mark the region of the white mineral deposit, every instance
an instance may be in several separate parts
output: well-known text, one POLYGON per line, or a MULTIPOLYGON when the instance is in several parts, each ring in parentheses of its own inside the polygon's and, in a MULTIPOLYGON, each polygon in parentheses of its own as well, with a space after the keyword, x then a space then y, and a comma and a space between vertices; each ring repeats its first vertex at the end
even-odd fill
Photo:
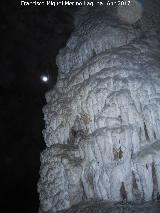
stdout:
MULTIPOLYGON (((40 178, 38 184, 38 190, 40 198, 40 212, 55 212, 69 208, 76 204, 89 200, 118 201, 125 200, 138 202, 154 200, 160 190, 160 50, 159 46, 160 34, 158 27, 160 23, 160 1, 155 1, 146 0, 144 4, 144 13, 135 18, 137 23, 127 22, 122 19, 116 7, 106 7, 82 8, 75 16, 75 29, 65 47, 58 52, 57 61, 59 72, 56 86, 46 94, 47 105, 43 108, 45 123, 45 128, 43 132, 45 142, 47 147, 41 154, 40 178)), ((138 12, 142 11, 138 8, 138 12)))

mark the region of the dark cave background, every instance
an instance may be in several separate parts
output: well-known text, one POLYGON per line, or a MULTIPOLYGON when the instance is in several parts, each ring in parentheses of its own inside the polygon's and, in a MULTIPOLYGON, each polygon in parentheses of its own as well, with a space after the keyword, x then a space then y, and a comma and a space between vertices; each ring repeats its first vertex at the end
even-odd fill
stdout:
POLYGON ((40 159, 40 153, 45 146, 42 134, 42 130, 44 127, 42 108, 45 104, 45 99, 44 95, 46 91, 54 86, 57 76, 57 70, 55 58, 60 48, 64 46, 69 36, 73 29, 73 15, 77 8, 71 7, 28 6, 24 7, 20 6, 20 1, 6 1, 1 4, 0 11, 1 54, 0 61, 0 124, 1 142, 0 155, 1 189, 0 187, 1 212, 26 212, 30 213, 37 212, 39 201, 36 187, 39 176, 40 159), (44 74, 49 74, 50 79, 48 83, 43 83, 39 77, 44 74))

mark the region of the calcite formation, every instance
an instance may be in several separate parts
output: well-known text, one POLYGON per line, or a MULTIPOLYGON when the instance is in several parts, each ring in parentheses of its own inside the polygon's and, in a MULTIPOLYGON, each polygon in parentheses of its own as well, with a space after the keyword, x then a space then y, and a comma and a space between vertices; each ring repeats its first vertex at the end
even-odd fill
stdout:
POLYGON ((123 200, 132 201, 148 201, 156 198, 158 192, 160 192, 160 57, 159 40, 160 36, 158 28, 159 20, 159 1, 151 2, 146 0, 146 8, 144 8, 144 14, 138 22, 131 24, 120 20, 118 16, 116 7, 105 7, 83 8, 75 15, 75 29, 70 38, 65 48, 60 51, 57 57, 57 64, 59 69, 59 73, 57 83, 53 90, 49 91, 46 95, 47 105, 43 108, 45 123, 45 129, 43 133, 47 148, 41 153, 41 159, 40 178, 38 184, 38 190, 40 197, 40 208, 39 212, 55 212, 61 210, 67 209, 74 205, 84 201, 93 200, 119 201, 123 200))

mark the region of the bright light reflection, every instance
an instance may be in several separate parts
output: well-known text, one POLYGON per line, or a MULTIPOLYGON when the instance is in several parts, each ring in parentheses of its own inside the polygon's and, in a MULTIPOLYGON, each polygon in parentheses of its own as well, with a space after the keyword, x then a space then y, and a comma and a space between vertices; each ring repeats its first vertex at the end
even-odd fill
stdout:
POLYGON ((43 82, 47 82, 48 81, 48 77, 46 76, 42 76, 41 78, 43 82))

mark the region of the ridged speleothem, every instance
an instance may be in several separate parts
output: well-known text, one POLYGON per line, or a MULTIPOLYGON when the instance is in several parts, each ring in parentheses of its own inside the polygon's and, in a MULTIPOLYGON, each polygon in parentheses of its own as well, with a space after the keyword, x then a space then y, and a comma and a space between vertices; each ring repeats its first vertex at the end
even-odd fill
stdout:
POLYGON ((70 38, 65 48, 60 51, 57 57, 57 62, 59 69, 58 79, 55 88, 46 94, 47 105, 43 109, 46 126, 43 132, 45 141, 47 148, 41 153, 41 161, 40 178, 38 184, 38 190, 40 197, 40 212, 53 212, 69 208, 73 205, 90 199, 112 201, 120 201, 125 198, 129 201, 148 201, 154 199, 160 190, 160 59, 158 21, 157 16, 158 12, 153 13, 151 8, 156 5, 158 11, 159 1, 155 1, 149 6, 149 1, 146 1, 147 6, 141 21, 135 25, 130 25, 119 20, 116 14, 116 8, 85 8, 76 14, 75 23, 75 29, 70 38), (149 22, 151 27, 148 27, 149 22))

